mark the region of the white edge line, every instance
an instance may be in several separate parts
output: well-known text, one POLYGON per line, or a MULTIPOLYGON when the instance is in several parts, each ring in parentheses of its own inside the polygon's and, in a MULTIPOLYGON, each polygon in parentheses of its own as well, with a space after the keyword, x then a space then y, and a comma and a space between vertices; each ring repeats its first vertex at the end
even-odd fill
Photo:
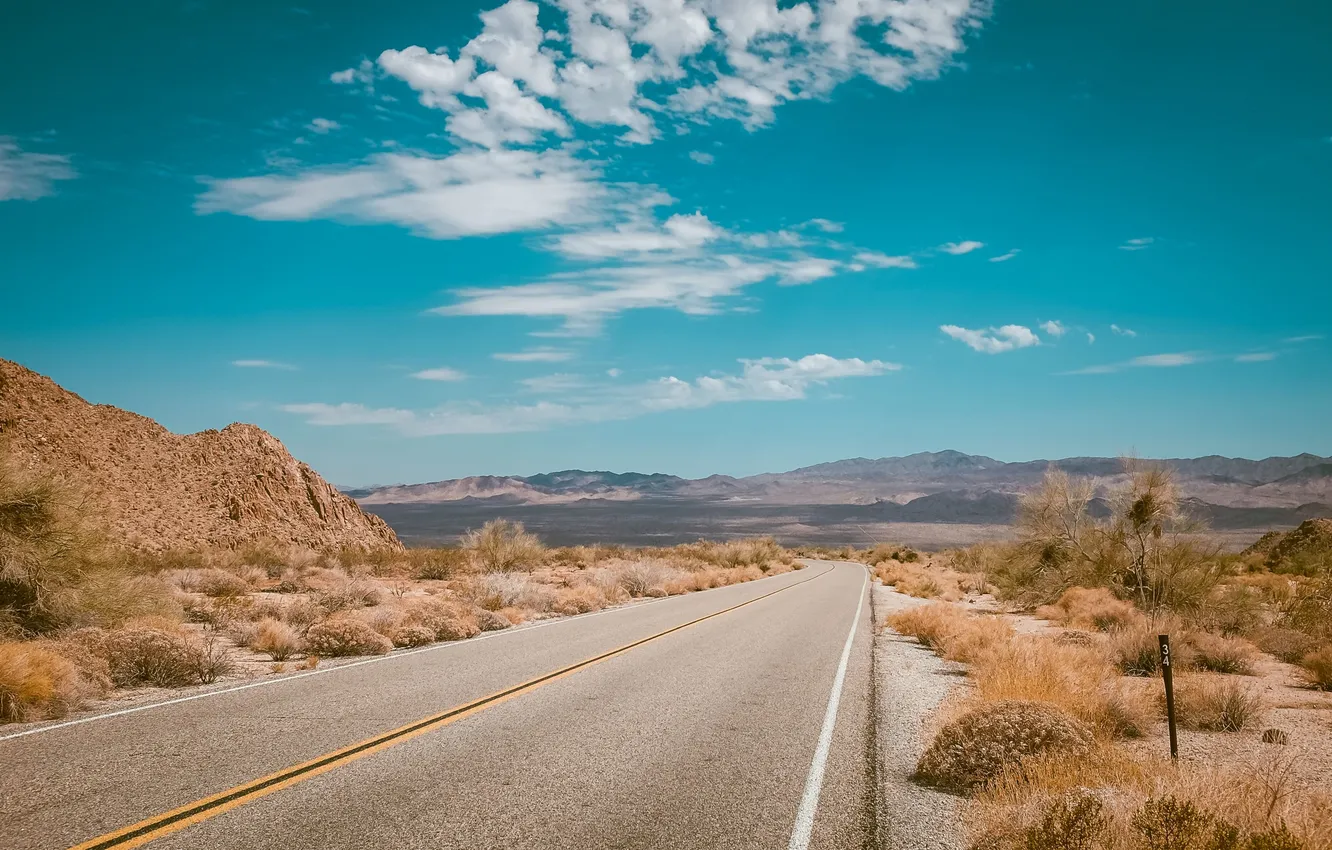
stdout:
MULTIPOLYGON (((484 634, 465 640, 441 642, 417 649, 377 656, 335 666, 191 695, 56 723, 0 736, 0 742, 154 709, 261 687, 288 683, 301 679, 340 671, 374 663, 404 658, 412 655, 470 645, 489 639, 523 633, 548 626, 575 621, 627 610, 636 610, 658 603, 709 592, 705 590, 686 594, 619 606, 585 614, 555 618, 534 624, 484 634)), ((725 586, 732 587, 757 584, 761 579, 725 586)), ((796 570, 769 577, 774 578, 800 572, 796 570)), ((708 590, 721 590, 725 587, 708 590)))
POLYGON ((864 593, 868 574, 866 570, 857 599, 854 618, 844 646, 829 698, 819 739, 807 778, 789 844, 787 850, 807 850, 811 837, 827 761, 834 731, 849 658, 864 603, 864 593))

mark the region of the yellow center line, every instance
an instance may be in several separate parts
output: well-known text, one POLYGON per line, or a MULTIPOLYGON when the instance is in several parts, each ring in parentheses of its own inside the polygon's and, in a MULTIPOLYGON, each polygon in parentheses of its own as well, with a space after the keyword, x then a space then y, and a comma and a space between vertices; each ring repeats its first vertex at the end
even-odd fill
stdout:
POLYGON ((566 677, 574 673, 676 632, 733 611, 820 577, 832 571, 831 567, 824 571, 781 588, 638 640, 484 697, 449 709, 377 736, 262 777, 75 845, 69 850, 128 850, 199 823, 252 801, 452 723, 566 677))

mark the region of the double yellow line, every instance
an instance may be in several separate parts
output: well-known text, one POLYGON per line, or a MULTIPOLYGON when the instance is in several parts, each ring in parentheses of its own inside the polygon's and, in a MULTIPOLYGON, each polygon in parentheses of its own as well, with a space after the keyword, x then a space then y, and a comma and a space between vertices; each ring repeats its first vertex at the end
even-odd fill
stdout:
POLYGON ((465 704, 460 705, 380 735, 268 775, 75 845, 69 850, 128 850, 199 823, 257 799, 460 720, 666 636, 754 603, 825 575, 830 569, 746 601, 657 633, 465 704))

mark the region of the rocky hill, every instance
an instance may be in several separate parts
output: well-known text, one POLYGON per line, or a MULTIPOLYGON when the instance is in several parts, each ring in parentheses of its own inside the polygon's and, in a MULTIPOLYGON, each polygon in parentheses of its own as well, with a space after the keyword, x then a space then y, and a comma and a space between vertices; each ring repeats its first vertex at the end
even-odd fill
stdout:
POLYGON ((108 405, 92 405, 42 375, 0 358, 0 449, 21 467, 54 473, 74 480, 86 490, 94 510, 104 519, 116 543, 147 551, 210 546, 230 547, 262 540, 313 547, 401 548, 401 543, 383 519, 363 512, 355 501, 332 487, 308 466, 292 457, 279 440, 256 426, 241 424, 185 435, 174 434, 151 419, 108 405))

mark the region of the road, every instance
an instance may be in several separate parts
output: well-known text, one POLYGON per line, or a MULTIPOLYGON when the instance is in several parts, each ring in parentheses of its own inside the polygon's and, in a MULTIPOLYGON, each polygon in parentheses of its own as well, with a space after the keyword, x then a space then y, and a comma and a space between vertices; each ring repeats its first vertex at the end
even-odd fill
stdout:
POLYGON ((873 846, 871 632, 865 570, 861 566, 812 561, 806 569, 762 580, 518 629, 310 674, 7 739, 0 728, 0 846, 10 850, 49 850, 75 846, 319 850, 547 848, 860 848, 873 846), (138 833, 115 832, 143 821, 138 833))

